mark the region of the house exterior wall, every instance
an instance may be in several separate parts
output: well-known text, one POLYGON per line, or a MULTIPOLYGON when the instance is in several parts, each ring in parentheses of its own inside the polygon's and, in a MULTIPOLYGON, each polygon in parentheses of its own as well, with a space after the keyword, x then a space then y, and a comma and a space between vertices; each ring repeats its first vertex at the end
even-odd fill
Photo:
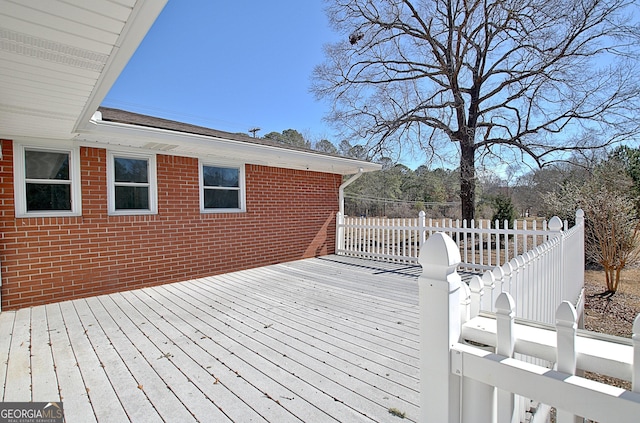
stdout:
POLYGON ((335 244, 335 214, 338 208, 338 191, 342 175, 270 167, 245 164, 246 213, 201 213, 199 206, 199 159, 157 154, 158 213, 154 215, 114 216, 107 214, 107 153, 106 149, 82 147, 80 153, 82 200, 82 217, 42 217, 16 218, 14 202, 13 143, 3 139, 0 166, 0 229, 1 233, 0 258, 2 285, 2 309, 12 309, 168 283, 287 261, 334 253, 335 244))

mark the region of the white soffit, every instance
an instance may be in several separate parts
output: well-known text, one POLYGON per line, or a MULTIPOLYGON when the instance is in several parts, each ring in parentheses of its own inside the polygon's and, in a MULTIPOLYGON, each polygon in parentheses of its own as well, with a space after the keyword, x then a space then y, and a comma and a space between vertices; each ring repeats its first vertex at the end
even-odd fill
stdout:
POLYGON ((167 0, 120 0, 116 2, 108 0, 0 0, 0 138, 33 138, 70 139, 75 131, 87 123, 165 5, 167 0))

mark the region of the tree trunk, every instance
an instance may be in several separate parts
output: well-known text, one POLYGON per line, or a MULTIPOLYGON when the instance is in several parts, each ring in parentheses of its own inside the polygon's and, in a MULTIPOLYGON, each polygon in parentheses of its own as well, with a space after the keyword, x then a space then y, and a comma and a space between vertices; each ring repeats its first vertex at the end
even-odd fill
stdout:
POLYGON ((612 276, 612 270, 610 266, 604 265, 605 280, 606 290, 610 292, 612 288, 612 284, 611 280, 612 276))
MULTIPOLYGON (((462 219, 467 221, 467 226, 470 225, 471 220, 475 219, 475 190, 476 186, 475 171, 475 149, 474 140, 464 139, 460 141, 461 152, 460 161, 460 175, 461 179, 460 184, 461 211, 462 219)), ((463 138, 469 138, 467 136, 463 138)))

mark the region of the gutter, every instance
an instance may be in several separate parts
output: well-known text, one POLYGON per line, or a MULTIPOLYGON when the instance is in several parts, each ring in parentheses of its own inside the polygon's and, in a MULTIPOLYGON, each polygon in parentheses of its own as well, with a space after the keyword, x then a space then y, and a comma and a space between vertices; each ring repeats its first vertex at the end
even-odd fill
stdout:
POLYGON ((359 167, 358 172, 359 173, 354 174, 351 178, 341 184, 339 188, 339 211, 343 216, 344 214, 344 189, 348 186, 354 182, 364 173, 364 169, 359 167))
POLYGON ((77 134, 74 140, 84 146, 104 146, 101 148, 132 148, 143 149, 162 154, 196 157, 214 157, 218 160, 226 160, 234 163, 239 162, 293 169, 348 175, 360 170, 370 171, 379 170, 381 165, 350 158, 332 156, 313 151, 294 150, 281 146, 268 145, 227 138, 219 135, 211 135, 195 134, 172 129, 157 128, 135 124, 102 120, 101 112, 97 111, 86 127, 77 134))

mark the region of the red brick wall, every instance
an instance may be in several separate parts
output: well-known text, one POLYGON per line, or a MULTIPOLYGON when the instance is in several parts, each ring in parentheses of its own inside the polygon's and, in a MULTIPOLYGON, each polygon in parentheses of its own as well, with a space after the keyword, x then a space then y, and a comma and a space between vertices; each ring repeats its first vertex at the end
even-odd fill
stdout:
POLYGON ((149 216, 108 216, 107 201, 106 149, 81 148, 82 217, 36 218, 15 218, 13 187, 13 142, 4 140, 2 144, 2 159, 0 163, 0 230, 2 234, 0 249, 0 262, 2 273, 2 309, 10 309, 173 282, 281 262, 333 253, 335 242, 335 216, 338 206, 338 188, 341 181, 341 175, 249 165, 245 169, 247 211, 243 213, 201 214, 199 208, 198 159, 157 154, 158 214, 149 216))

